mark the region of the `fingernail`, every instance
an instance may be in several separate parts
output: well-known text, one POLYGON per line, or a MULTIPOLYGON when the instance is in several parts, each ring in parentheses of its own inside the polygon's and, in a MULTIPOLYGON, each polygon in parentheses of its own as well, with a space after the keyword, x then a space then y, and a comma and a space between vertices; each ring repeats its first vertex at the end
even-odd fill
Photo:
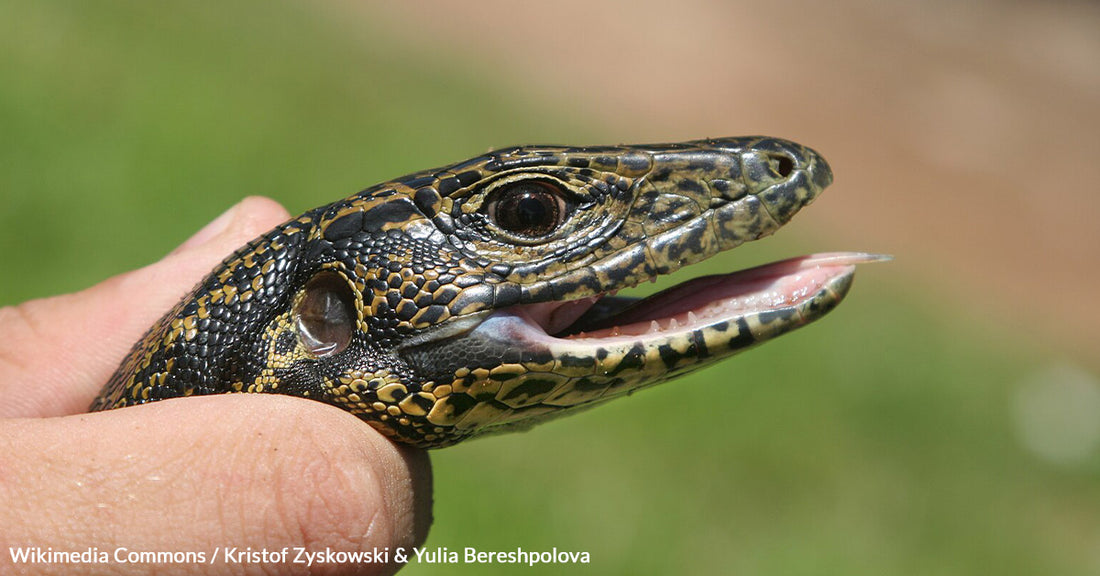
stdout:
POLYGON ((231 207, 205 226, 174 250, 173 253, 188 250, 202 245, 220 234, 227 229, 229 225, 234 219, 240 207, 240 203, 231 207))

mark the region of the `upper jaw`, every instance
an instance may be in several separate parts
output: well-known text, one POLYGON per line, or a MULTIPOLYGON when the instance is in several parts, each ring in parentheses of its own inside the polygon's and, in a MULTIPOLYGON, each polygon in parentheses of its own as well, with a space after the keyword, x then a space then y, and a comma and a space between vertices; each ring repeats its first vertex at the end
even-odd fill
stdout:
MULTIPOLYGON (((767 236, 784 226, 796 213, 816 199, 833 179, 828 164, 812 150, 790 142, 768 138, 743 138, 689 142, 676 146, 631 147, 646 154, 650 164, 646 171, 632 180, 627 192, 604 207, 610 223, 589 235, 577 235, 569 249, 509 265, 513 274, 502 285, 517 295, 502 305, 543 303, 553 308, 553 302, 599 295, 616 289, 627 288, 711 257, 718 253, 767 236)), ((501 290, 488 285, 477 288, 493 295, 482 299, 502 308, 501 290)))

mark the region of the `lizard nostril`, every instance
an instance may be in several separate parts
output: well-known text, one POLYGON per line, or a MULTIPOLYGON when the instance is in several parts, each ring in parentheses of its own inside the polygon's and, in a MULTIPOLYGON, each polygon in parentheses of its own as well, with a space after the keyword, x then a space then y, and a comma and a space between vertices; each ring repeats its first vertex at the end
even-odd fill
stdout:
POLYGON ((295 310, 294 318, 301 343, 312 354, 318 357, 330 356, 344 350, 350 342, 354 330, 355 320, 354 295, 348 283, 339 273, 324 270, 308 282, 303 295, 295 310))
POLYGON ((795 163, 793 159, 786 155, 780 154, 772 156, 774 169, 779 176, 783 178, 789 178, 795 169, 795 163))
POLYGON ((767 152, 763 154, 767 159, 768 167, 774 175, 784 179, 790 177, 798 167, 798 162, 788 154, 784 154, 780 152, 767 152))

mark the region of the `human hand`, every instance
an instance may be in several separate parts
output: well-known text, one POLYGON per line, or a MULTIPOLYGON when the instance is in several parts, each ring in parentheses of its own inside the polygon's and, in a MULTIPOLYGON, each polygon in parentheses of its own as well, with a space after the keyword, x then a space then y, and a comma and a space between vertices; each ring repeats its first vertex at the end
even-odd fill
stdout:
POLYGON ((240 394, 184 398, 91 414, 84 411, 137 339, 209 270, 234 249, 289 217, 285 210, 271 200, 249 197, 214 221, 158 263, 110 279, 81 292, 0 308, 0 503, 0 572, 28 570, 38 573, 143 573, 155 564, 116 562, 120 548, 124 559, 136 552, 202 553, 206 563, 183 562, 154 565, 165 573, 390 573, 397 570, 393 550, 422 544, 431 521, 431 474, 426 452, 397 446, 348 413, 319 402, 277 395, 240 394), (294 564, 295 547, 311 551, 355 552, 389 549, 389 564, 294 564), (106 553, 107 563, 15 563, 13 549, 106 553), (283 564, 241 560, 246 549, 276 556, 290 549, 283 564))

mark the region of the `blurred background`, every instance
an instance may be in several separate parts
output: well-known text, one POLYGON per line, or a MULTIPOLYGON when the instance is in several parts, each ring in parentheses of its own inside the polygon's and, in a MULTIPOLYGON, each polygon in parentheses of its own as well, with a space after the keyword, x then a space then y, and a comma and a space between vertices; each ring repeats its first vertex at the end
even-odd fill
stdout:
MULTIPOLYGON (((837 176, 832 188, 779 235, 695 266, 687 275, 726 271, 812 251, 860 250, 895 254, 894 263, 864 267, 846 303, 822 322, 715 368, 522 434, 489 438, 434 453, 436 520, 427 545, 451 549, 589 551, 592 565, 530 569, 536 573, 993 574, 1100 574, 1100 307, 1094 301, 1100 275, 1100 4, 1083 2, 846 0, 839 2, 614 1, 365 3, 346 1, 249 0, 227 3, 0 1, 0 305, 80 289, 160 257, 246 194, 270 195, 296 213, 404 173, 465 159, 494 147, 526 143, 605 144, 761 134, 791 138, 823 152, 837 176)), ((404 573, 515 573, 516 566, 411 566, 404 573)))

